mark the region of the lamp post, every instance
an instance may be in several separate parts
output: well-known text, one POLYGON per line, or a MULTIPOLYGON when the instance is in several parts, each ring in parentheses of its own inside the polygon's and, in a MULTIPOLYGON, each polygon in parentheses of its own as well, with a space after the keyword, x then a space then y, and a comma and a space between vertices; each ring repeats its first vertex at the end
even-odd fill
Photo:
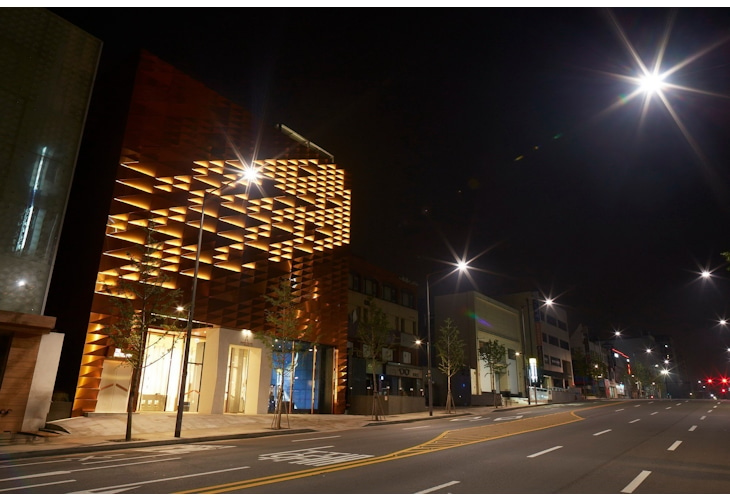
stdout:
POLYGON ((433 416, 433 402, 432 379, 431 345, 430 308, 430 292, 429 279, 430 275, 426 275, 426 280, 427 315, 426 319, 427 325, 427 387, 429 406, 429 416, 433 416))
MULTIPOLYGON (((429 416, 433 416, 432 364, 431 357, 431 325, 430 302, 430 288, 429 279, 432 275, 444 272, 444 270, 440 270, 426 275, 426 299, 427 317, 426 316, 427 327, 427 383, 429 407, 429 416)), ((455 272, 463 272, 468 267, 466 262, 461 261, 456 264, 456 269, 450 271, 449 275, 455 272)))
POLYGON ((520 311, 521 315, 522 335, 523 352, 522 354, 523 374, 525 377, 525 388, 527 393, 528 401, 528 407, 531 403, 530 387, 529 383, 531 379, 527 370, 527 353, 526 334, 526 330, 524 314, 525 309, 527 306, 527 304, 521 306, 520 311))
POLYGON ((199 223, 198 236, 194 265, 193 281, 191 293, 191 301, 188 313, 186 332, 186 338, 183 357, 176 421, 174 436, 179 438, 181 434, 182 420, 184 409, 190 349, 190 345, 192 340, 192 329, 197 290, 197 286, 205 217, 205 208, 208 195, 237 183, 243 179, 249 182, 255 181, 258 177, 258 173, 256 167, 245 167, 240 176, 236 177, 216 188, 208 189, 204 191, 201 206, 201 214, 199 223))

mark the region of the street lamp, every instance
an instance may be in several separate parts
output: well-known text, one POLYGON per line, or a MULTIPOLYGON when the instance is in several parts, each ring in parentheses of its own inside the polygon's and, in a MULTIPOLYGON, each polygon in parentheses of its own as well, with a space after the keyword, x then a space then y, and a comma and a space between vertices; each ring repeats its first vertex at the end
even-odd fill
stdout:
POLYGON ((525 378, 525 388, 527 393, 528 401, 528 407, 531 403, 530 385, 530 376, 527 370, 527 357, 526 330, 524 314, 525 309, 529 303, 529 302, 521 306, 520 311, 522 331, 523 357, 522 355, 523 370, 523 374, 525 378))
MULTIPOLYGON (((430 302, 430 290, 429 279, 432 275, 444 272, 446 270, 440 270, 426 275, 426 301, 427 315, 426 319, 427 325, 427 378, 429 409, 429 416, 433 416, 432 364, 431 357, 431 325, 430 302)), ((467 263, 463 261, 459 261, 451 271, 447 275, 447 276, 456 272, 464 272, 468 267, 467 263)))
POLYGON ((194 311, 196 299, 198 276, 204 227, 206 201, 209 195, 244 180, 249 184, 255 181, 258 177, 258 169, 252 166, 247 166, 240 173, 240 175, 217 187, 205 190, 203 193, 196 251, 194 264, 193 283, 191 293, 191 300, 187 319, 186 338, 182 366, 175 431, 174 436, 180 438, 186 390, 189 357, 192 338, 192 327, 194 319, 194 311))

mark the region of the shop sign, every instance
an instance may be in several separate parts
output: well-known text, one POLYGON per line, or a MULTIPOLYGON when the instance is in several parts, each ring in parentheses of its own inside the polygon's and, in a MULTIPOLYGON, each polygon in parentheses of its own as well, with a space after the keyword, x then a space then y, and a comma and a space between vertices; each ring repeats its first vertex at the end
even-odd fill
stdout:
POLYGON ((422 370, 418 368, 405 366, 391 365, 387 365, 385 372, 387 375, 394 376, 412 378, 416 378, 420 379, 424 376, 422 370))

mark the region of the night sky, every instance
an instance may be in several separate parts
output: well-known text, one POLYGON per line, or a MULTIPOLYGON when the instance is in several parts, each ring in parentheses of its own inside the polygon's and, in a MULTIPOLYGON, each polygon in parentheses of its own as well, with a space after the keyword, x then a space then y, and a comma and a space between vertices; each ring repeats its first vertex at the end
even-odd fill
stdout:
MULTIPOLYGON (((630 335, 643 331, 674 337, 679 359, 690 378, 728 372, 730 332, 717 326, 717 319, 730 313, 730 274, 720 252, 730 251, 730 9, 665 9, 397 7, 218 8, 58 8, 50 9, 110 45, 143 47, 256 114, 263 127, 283 123, 334 155, 337 165, 349 172, 353 188, 352 247, 355 253, 419 283, 457 257, 478 258, 471 263, 473 282, 461 280, 461 289, 475 288, 488 296, 537 288, 568 309, 571 330, 584 321, 602 338, 619 329, 630 335), (641 71, 626 41, 651 70, 661 53, 660 74, 679 65, 664 81, 700 92, 665 87, 671 113, 655 94, 645 108, 644 94, 628 99, 638 85, 621 77, 637 77, 641 71), (697 279, 700 269, 715 269, 713 281, 697 279)), ((455 278, 433 287, 445 293, 456 289, 455 278)))

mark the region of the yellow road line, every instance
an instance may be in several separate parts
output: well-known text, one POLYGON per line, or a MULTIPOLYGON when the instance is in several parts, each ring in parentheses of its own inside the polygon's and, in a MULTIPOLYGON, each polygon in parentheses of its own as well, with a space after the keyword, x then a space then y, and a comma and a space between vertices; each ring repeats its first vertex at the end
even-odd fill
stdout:
POLYGON ((226 493, 242 489, 308 477, 410 457, 443 450, 536 431, 580 421, 584 418, 576 415, 577 411, 599 408, 593 407, 568 412, 564 412, 528 418, 524 420, 514 420, 472 428, 447 431, 427 442, 402 450, 378 457, 357 460, 350 462, 257 478, 177 492, 181 494, 201 493, 205 494, 226 493))

